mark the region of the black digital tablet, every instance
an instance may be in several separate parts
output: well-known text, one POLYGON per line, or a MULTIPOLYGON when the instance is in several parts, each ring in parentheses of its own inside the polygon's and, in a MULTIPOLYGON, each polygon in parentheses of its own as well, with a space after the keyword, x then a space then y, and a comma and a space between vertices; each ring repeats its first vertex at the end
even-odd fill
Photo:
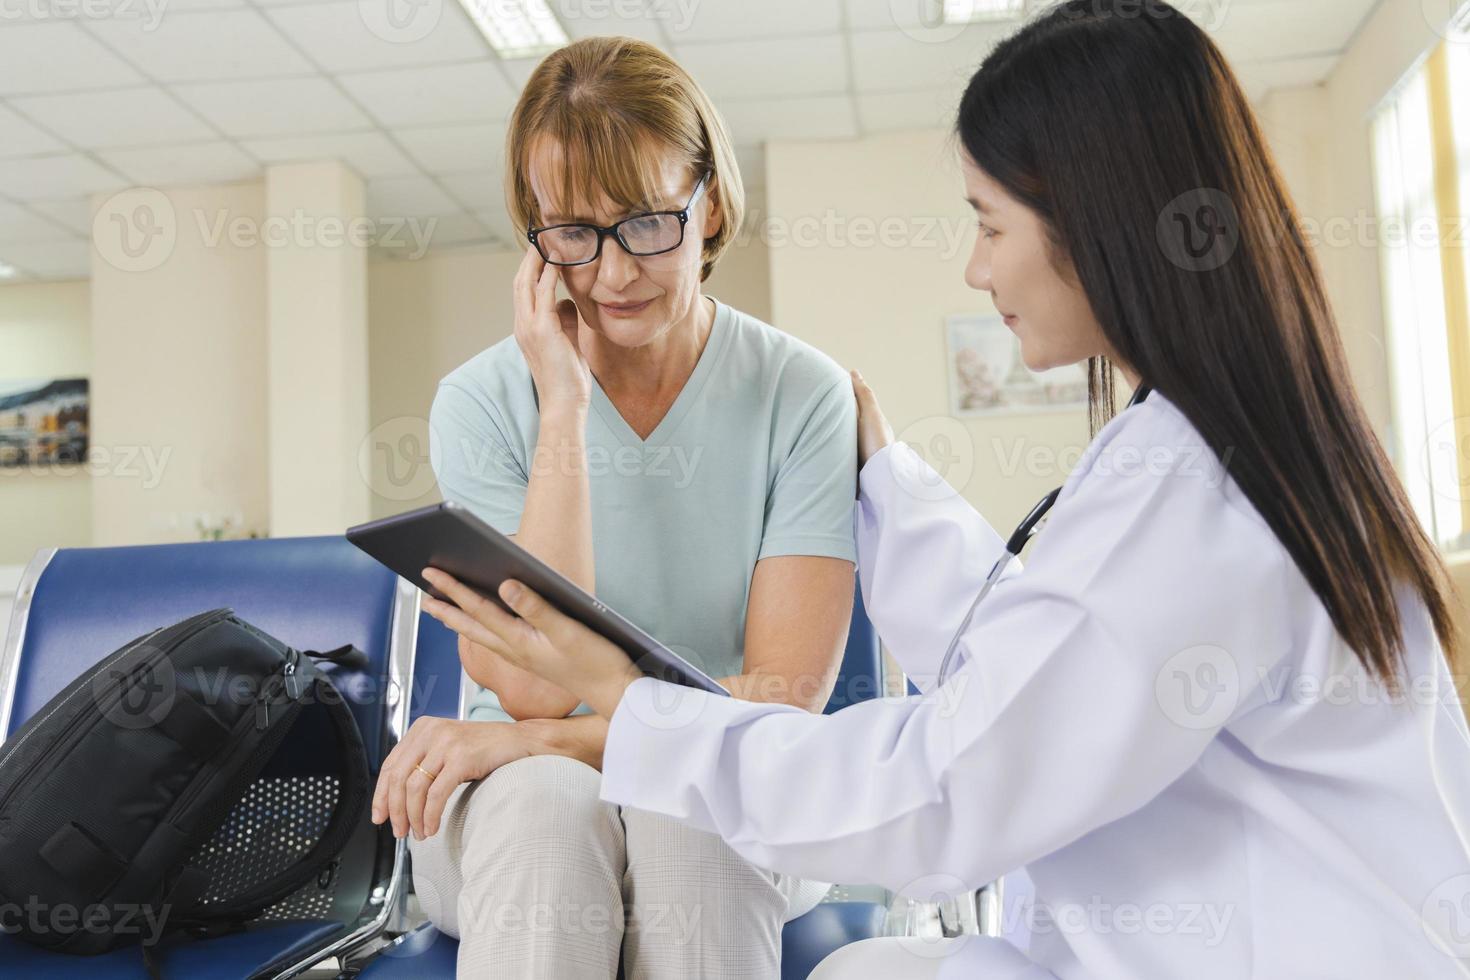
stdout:
POLYGON ((345 533, 350 542, 433 597, 449 602, 449 598, 421 577, 423 567, 440 568, 505 607, 498 595, 498 588, 507 578, 522 582, 562 612, 622 648, 644 674, 724 696, 729 693, 712 678, 516 544, 461 505, 449 501, 351 527, 345 533))

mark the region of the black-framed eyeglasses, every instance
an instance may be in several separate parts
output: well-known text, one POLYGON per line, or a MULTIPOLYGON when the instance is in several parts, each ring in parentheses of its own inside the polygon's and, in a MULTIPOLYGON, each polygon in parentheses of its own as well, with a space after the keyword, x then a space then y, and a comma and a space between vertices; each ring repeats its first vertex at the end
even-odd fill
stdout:
POLYGON ((677 249, 682 243, 690 212, 705 190, 709 174, 705 173, 697 183, 686 205, 681 210, 638 213, 607 227, 586 223, 571 223, 528 229, 528 238, 549 265, 574 266, 591 263, 600 257, 604 240, 611 235, 629 255, 642 257, 660 254, 677 249))

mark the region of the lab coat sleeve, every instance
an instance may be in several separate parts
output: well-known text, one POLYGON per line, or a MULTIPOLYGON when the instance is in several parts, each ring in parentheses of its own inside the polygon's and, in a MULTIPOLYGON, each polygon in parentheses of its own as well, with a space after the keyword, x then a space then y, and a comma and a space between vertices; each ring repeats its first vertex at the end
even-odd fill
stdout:
MULTIPOLYGON (((922 693, 933 689, 946 648, 994 563, 1005 549, 1003 537, 906 443, 897 442, 874 454, 861 470, 859 500, 855 515, 859 573, 864 607, 883 642, 908 677, 922 693)), ((1021 563, 1016 559, 1005 572, 1007 579, 1019 573, 1021 563)), ((954 670, 967 651, 959 650, 954 670)))
MULTIPOLYGON (((601 795, 609 802, 657 812, 719 835, 754 865, 802 877, 883 886, 903 893, 926 875, 949 874, 976 888, 1145 805, 1193 764, 1224 725, 1259 694, 1259 679, 1286 653, 1289 642, 1285 552, 1252 509, 1247 513, 1202 475, 1089 475, 1060 500, 1024 574, 1000 584, 982 604, 963 641, 971 655, 962 669, 932 695, 869 701, 823 717, 785 706, 720 698, 643 677, 630 686, 610 724, 601 795)), ((938 560, 915 548, 906 563, 927 568, 938 560)), ((936 642, 915 631, 909 642, 936 642)), ((876 500, 880 514, 897 502, 876 500)))

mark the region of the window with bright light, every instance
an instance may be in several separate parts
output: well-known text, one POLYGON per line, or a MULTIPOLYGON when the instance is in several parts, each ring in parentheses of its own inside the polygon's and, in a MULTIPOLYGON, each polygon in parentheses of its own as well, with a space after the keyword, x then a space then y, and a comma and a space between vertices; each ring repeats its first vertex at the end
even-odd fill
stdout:
POLYGON ((1454 551, 1470 549, 1470 290, 1470 255, 1466 217, 1470 202, 1470 36, 1441 44, 1400 86, 1372 121, 1372 133, 1393 432, 1392 449, 1417 514, 1443 549, 1454 551))

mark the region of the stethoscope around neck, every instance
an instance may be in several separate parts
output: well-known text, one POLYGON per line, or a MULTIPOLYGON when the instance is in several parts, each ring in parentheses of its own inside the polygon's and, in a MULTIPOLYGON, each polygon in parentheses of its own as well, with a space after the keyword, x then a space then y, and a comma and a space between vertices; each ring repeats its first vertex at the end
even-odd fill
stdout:
MULTIPOLYGON (((1020 523, 1007 541, 1004 550, 993 566, 970 606, 959 628, 954 634, 942 659, 935 687, 942 686, 946 680, 961 638, 968 629, 978 606, 1000 579, 1011 561, 1017 557, 1036 533, 1057 501, 1063 488, 1058 487, 1046 495, 1020 523)), ((1148 385, 1140 384, 1125 409, 1133 407, 1146 399, 1152 389, 1148 385)))

